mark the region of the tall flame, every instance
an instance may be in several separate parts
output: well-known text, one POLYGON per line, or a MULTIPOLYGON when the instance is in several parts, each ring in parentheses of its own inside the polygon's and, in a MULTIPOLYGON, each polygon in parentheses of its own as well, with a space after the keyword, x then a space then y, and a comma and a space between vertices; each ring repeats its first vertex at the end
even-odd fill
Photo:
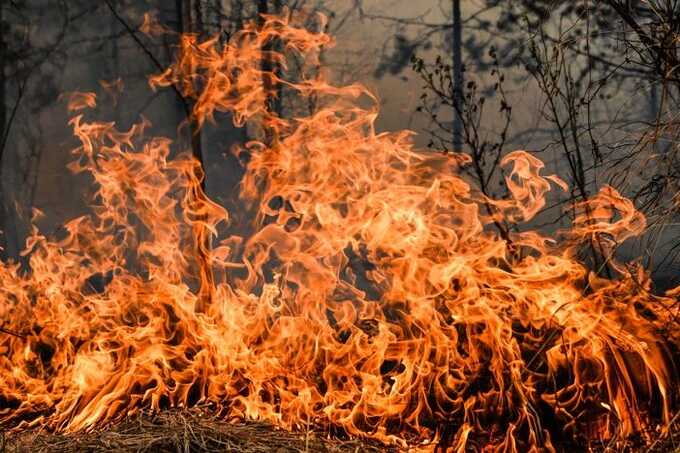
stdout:
POLYGON ((3 425, 22 429, 39 426, 66 432, 92 428, 142 410, 202 404, 230 419, 262 419, 292 430, 310 425, 406 446, 444 443, 460 453, 475 444, 499 451, 553 451, 555 442, 566 438, 605 439, 642 432, 659 420, 668 422, 676 390, 669 346, 678 344, 677 334, 662 329, 673 320, 676 290, 663 297, 651 294, 649 277, 638 267, 614 262, 615 245, 644 231, 646 218, 611 186, 578 207, 574 228, 551 239, 536 231, 518 231, 505 240, 492 228, 494 220, 529 221, 544 207, 546 194, 554 184, 566 190, 566 184, 555 175, 543 175, 543 163, 523 150, 505 156, 509 199, 490 200, 463 177, 460 168, 469 162, 464 155, 442 155, 414 149, 410 132, 376 133, 374 125, 378 111, 376 98, 361 85, 336 87, 320 74, 294 81, 263 69, 263 58, 284 66, 287 55, 296 54, 311 63, 331 40, 286 18, 267 16, 261 25, 251 23, 224 44, 215 39, 200 42, 195 35, 181 36, 178 61, 150 81, 154 87, 173 85, 194 102, 197 125, 214 119, 215 111, 232 112, 236 124, 258 123, 268 139, 250 142, 236 152, 250 156, 240 191, 245 204, 256 214, 248 237, 217 235, 228 223, 227 212, 202 194, 200 166, 187 154, 170 160, 172 142, 163 138, 145 139, 146 120, 122 132, 112 123, 88 122, 81 110, 95 103, 94 93, 71 95, 71 109, 80 112, 70 122, 79 143, 71 170, 91 174, 97 189, 92 214, 66 223, 62 237, 47 239, 35 227, 24 252, 29 270, 15 263, 0 263, 0 419, 3 425), (266 106, 280 85, 317 104, 310 114, 286 119, 266 106), (581 243, 596 240, 618 278, 603 278, 588 270, 576 257, 581 243), (196 252, 200 247, 209 259, 211 279, 197 270, 196 252), (212 295, 206 305, 197 289, 208 284, 212 295), (286 55, 264 49, 276 39, 286 55), (207 231, 213 243, 209 250, 197 230, 207 231))

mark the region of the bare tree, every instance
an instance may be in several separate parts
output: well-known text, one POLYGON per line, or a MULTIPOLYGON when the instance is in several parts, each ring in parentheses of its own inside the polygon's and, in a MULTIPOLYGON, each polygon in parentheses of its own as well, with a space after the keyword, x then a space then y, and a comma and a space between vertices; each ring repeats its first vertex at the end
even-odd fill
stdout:
MULTIPOLYGON (((80 14, 63 9, 58 19, 58 33, 53 41, 37 46, 31 40, 29 34, 30 19, 28 12, 30 6, 28 1, 14 1, 0 3, 0 250, 0 259, 17 258, 20 239, 17 230, 19 220, 16 207, 19 203, 15 195, 23 191, 31 194, 33 188, 27 187, 32 179, 29 173, 35 169, 32 160, 39 158, 39 154, 20 155, 8 152, 10 136, 16 129, 15 125, 29 80, 37 78, 35 71, 47 62, 53 63, 59 59, 57 50, 63 41, 64 32, 71 18, 80 14), (7 166, 10 155, 23 161, 24 172, 19 182, 25 187, 10 186, 7 166)), ((40 74, 41 78, 49 85, 49 74, 40 74)))

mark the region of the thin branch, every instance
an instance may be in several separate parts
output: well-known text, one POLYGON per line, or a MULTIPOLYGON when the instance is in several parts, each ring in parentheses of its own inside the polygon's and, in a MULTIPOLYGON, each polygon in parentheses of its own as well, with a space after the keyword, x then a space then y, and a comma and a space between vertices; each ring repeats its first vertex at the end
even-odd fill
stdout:
POLYGON ((20 103, 23 97, 25 91, 24 89, 27 83, 29 75, 23 82, 18 85, 18 93, 17 98, 13 106, 10 116, 4 129, 4 133, 1 141, 0 142, 0 159, 4 154, 12 126, 20 103))
MULTIPOLYGON (((104 0, 104 2, 119 23, 124 27, 128 34, 145 54, 159 71, 163 71, 166 69, 163 64, 159 61, 149 49, 141 40, 137 35, 136 30, 131 27, 124 18, 120 15, 112 4, 110 0, 104 0)), ((176 85, 172 84, 172 88, 177 97, 181 102, 188 118, 191 114, 191 108, 189 103, 176 85)))

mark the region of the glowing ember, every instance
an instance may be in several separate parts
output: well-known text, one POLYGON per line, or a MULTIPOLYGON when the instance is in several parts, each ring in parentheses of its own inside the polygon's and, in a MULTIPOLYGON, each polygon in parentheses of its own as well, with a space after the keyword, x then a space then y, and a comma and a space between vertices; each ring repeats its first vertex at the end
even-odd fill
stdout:
MULTIPOLYGON (((80 111, 70 122, 80 143, 71 170, 91 173, 97 186, 93 216, 70 220, 63 239, 46 239, 36 229, 26 243, 30 272, 13 263, 0 264, 0 307, 5 333, 0 333, 0 416, 4 425, 20 429, 36 426, 67 431, 91 428, 142 410, 203 403, 229 419, 263 419, 288 429, 316 427, 408 445, 445 442, 459 452, 474 444, 504 451, 545 448, 576 434, 589 441, 636 434, 669 417, 674 372, 663 338, 677 339, 659 331, 674 319, 670 309, 678 290, 661 298, 650 293, 650 281, 641 269, 613 262, 614 245, 645 230, 645 217, 609 186, 578 209, 574 228, 553 240, 533 231, 514 233, 507 242, 493 228, 493 220, 528 221, 542 209, 552 184, 567 189, 559 177, 542 175, 542 162, 522 151, 504 157, 511 199, 489 200, 460 175, 466 156, 434 154, 411 148, 410 133, 375 134, 374 123, 377 113, 375 98, 361 85, 336 87, 320 76, 294 82, 263 71, 263 57, 285 65, 285 56, 261 50, 275 38, 288 53, 300 53, 313 67, 320 48, 331 44, 329 36, 310 32, 281 18, 267 17, 264 25, 250 24, 226 44, 184 35, 176 64, 151 80, 153 86, 175 85, 195 102, 196 125, 212 119, 215 111, 231 111, 237 124, 260 124, 268 140, 248 143, 238 152, 250 154, 241 194, 245 205, 256 211, 252 236, 219 238, 217 228, 228 221, 226 211, 201 193, 199 165, 187 156, 169 160, 171 141, 161 138, 144 139, 145 121, 122 133, 111 123, 88 122, 80 111), (265 106, 280 83, 317 103, 311 114, 292 119, 279 117, 265 106), (597 243, 619 278, 599 278, 576 259, 578 247, 589 240, 597 243)), ((95 95, 70 94, 73 111, 94 106, 95 95)))

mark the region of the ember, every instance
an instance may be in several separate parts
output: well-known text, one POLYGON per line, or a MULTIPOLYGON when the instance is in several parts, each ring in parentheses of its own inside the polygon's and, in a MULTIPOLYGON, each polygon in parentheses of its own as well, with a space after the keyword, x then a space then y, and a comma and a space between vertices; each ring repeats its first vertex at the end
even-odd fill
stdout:
POLYGON ((0 336, 0 421, 18 431, 37 426, 60 432, 87 430, 142 412, 201 404, 227 420, 261 420, 292 431, 314 426, 338 435, 370 438, 404 447, 448 446, 453 451, 555 451, 558 442, 610 442, 664 428, 671 418, 677 392, 672 357, 680 339, 669 327, 676 317, 678 289, 661 296, 650 293, 651 282, 641 267, 614 261, 615 245, 644 231, 647 221, 631 202, 609 186, 581 206, 573 228, 551 237, 526 229, 504 238, 490 226, 500 218, 519 224, 531 220, 545 204, 549 190, 568 190, 559 176, 543 174, 543 162, 523 150, 504 157, 510 198, 490 199, 462 175, 467 156, 414 149, 409 131, 376 134, 377 100, 362 85, 334 86, 322 74, 291 81, 263 68, 263 58, 284 66, 288 54, 297 54, 313 67, 321 47, 332 45, 330 36, 306 30, 287 19, 267 15, 263 24, 250 23, 223 45, 217 38, 202 42, 192 35, 182 36, 178 60, 166 71, 149 79, 154 89, 173 85, 194 101, 194 122, 200 126, 220 112, 232 112, 236 125, 257 124, 263 140, 246 143, 234 152, 248 157, 240 196, 253 215, 252 234, 242 238, 229 231, 228 212, 203 194, 200 166, 189 154, 171 159, 171 140, 145 137, 145 120, 122 132, 114 124, 87 120, 87 112, 95 103, 94 93, 69 95, 75 116, 69 121, 80 144, 70 169, 91 174, 97 188, 92 215, 68 221, 63 238, 47 238, 36 227, 26 244, 27 269, 11 262, 0 264, 0 308, 4 322, 0 336), (311 114, 287 119, 267 108, 267 100, 281 85, 316 103, 311 114), (584 241, 594 241, 617 275, 607 279, 580 262, 576 253, 584 241), (266 49, 275 39, 286 54, 266 49))

